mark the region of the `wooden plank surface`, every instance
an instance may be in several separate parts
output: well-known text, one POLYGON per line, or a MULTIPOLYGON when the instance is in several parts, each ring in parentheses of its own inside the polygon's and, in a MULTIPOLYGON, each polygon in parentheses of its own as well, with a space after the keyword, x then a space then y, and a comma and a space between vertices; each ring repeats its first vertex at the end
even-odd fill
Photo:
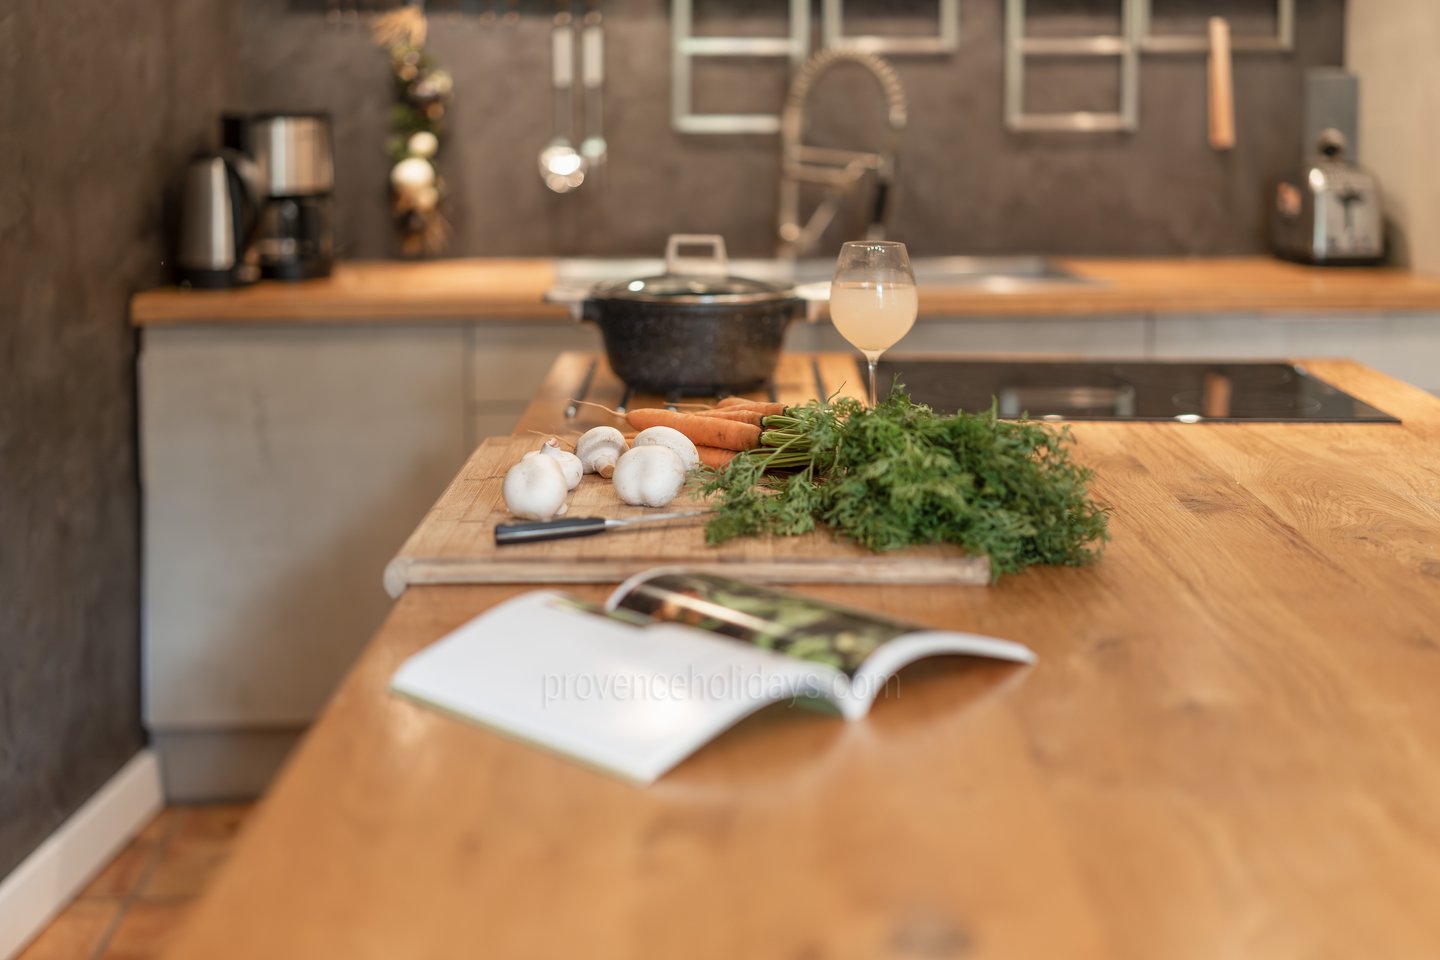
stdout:
MULTIPOLYGON (((1335 270, 1291 264, 1264 257, 1066 259, 1062 264, 1095 284, 1024 288, 1000 294, 974 286, 924 286, 919 292, 921 317, 1085 316, 1158 313, 1408 311, 1440 309, 1440 278, 1393 268, 1335 270)), ((541 300, 555 280, 554 261, 547 259, 455 259, 412 263, 392 261, 349 261, 338 263, 332 277, 299 283, 267 282, 240 289, 217 291, 183 290, 170 287, 144 292, 131 299, 131 317, 134 325, 363 322, 394 323, 524 318, 569 323, 565 308, 541 300)))
MULTIPOLYGON (((496 524, 513 520, 500 492, 506 471, 541 442, 534 436, 489 438, 475 452, 386 569, 385 582, 390 595, 398 597, 410 584, 616 582, 656 566, 680 565, 693 570, 724 572, 766 582, 988 584, 991 575, 987 558, 967 556, 961 548, 942 545, 876 553, 819 531, 797 537, 743 538, 713 547, 705 544, 703 516, 633 526, 590 537, 498 546, 493 541, 496 524)), ((609 480, 588 474, 570 495, 567 516, 623 519, 664 512, 704 511, 708 501, 685 494, 660 511, 621 503, 609 480)))
POLYGON ((1440 950, 1440 696, 1440 401, 1347 361, 1306 361, 1315 374, 1404 419, 1404 425, 1076 424, 1076 457, 1096 470, 1095 492, 1114 507, 1112 544, 1093 568, 1036 568, 979 591, 893 585, 796 587, 807 593, 1028 643, 1041 657, 1032 671, 946 661, 920 665, 860 724, 781 708, 758 715, 717 739, 651 788, 642 790, 387 694, 388 679, 403 659, 521 587, 418 587, 407 592, 249 824, 236 849, 174 943, 171 958, 455 957, 972 958, 1429 958, 1440 950))
POLYGON ((472 259, 416 261, 340 261, 330 277, 300 282, 267 281, 246 287, 224 290, 200 290, 166 287, 140 293, 131 300, 131 320, 134 325, 317 323, 400 323, 493 318, 505 320, 528 319, 573 323, 565 308, 543 302, 541 297, 555 282, 553 261, 546 259, 472 259))

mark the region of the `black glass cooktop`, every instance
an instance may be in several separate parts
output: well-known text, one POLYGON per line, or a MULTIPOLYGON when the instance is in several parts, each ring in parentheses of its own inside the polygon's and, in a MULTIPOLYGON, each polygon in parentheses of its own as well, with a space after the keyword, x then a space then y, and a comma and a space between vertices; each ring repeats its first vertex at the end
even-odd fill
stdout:
MULTIPOLYGON (((987 361, 912 359, 899 356, 881 359, 876 383, 883 395, 897 377, 913 398, 943 412, 988 410, 994 402, 1001 417, 1058 420, 1107 420, 1204 422, 1400 422, 1396 418, 1357 399, 1307 372, 1302 366, 1277 362, 1182 362, 1137 360, 1056 362, 1048 361, 987 361)), ((866 375, 864 359, 859 360, 862 378, 866 375)))

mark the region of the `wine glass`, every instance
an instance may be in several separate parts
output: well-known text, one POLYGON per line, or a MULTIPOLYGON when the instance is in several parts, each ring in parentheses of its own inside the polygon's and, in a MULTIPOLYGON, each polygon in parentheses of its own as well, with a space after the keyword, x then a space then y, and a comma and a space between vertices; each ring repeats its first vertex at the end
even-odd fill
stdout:
POLYGON ((851 241, 843 244, 837 263, 830 294, 830 312, 835 328, 850 343, 867 357, 869 371, 868 396, 870 408, 877 406, 876 369, 881 355, 908 332, 916 319, 918 304, 914 277, 905 244, 892 241, 851 241))

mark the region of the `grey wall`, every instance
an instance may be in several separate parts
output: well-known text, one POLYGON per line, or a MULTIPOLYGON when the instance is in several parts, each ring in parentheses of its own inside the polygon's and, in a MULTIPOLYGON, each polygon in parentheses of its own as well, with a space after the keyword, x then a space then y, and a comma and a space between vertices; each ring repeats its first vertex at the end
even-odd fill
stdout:
POLYGON ((1360 135, 1365 147, 1360 159, 1380 180, 1391 260, 1423 273, 1440 273, 1440 183, 1434 175, 1436 154, 1440 149, 1440 129, 1433 121, 1440 111, 1440 18, 1433 0, 1367 0, 1355 7, 1347 23, 1346 66, 1363 78, 1360 94, 1360 135))
POLYGON ((7 0, 0 7, 0 876, 5 875, 143 745, 139 703, 137 492, 134 393, 135 338, 127 323, 127 297, 163 277, 162 185, 204 139, 222 95, 228 0, 120 0, 105 4, 7 0))
MULTIPOLYGON (((1136 134, 1020 135, 1004 131, 1001 116, 1002 0, 962 0, 962 48, 954 56, 895 58, 913 109, 904 142, 894 233, 920 252, 1042 252, 1103 254, 1220 254, 1264 250, 1266 186, 1297 163, 1299 72, 1306 66, 1342 62, 1343 0, 1301 0, 1296 52, 1286 55, 1241 54, 1236 61, 1238 149, 1222 155, 1207 147, 1204 56, 1143 58, 1141 128, 1136 134)), ((657 252, 672 231, 722 232, 739 254, 762 255, 771 250, 778 168, 775 136, 680 136, 669 126, 669 0, 606 0, 609 46, 608 131, 612 155, 606 178, 564 198, 547 194, 536 172, 536 154, 550 137, 548 1, 523 0, 520 26, 484 28, 475 16, 432 15, 432 48, 457 77, 453 128, 440 165, 453 191, 454 255, 657 252)), ((362 28, 326 26, 323 0, 246 0, 235 105, 258 109, 329 108, 337 115, 339 240, 348 257, 386 256, 396 251, 386 206, 385 113, 390 94, 387 65, 362 28)), ((696 102, 708 108, 774 110, 788 82, 785 63, 709 65, 699 80, 696 102)), ((1114 101, 1114 63, 1032 62, 1033 107, 1103 109, 1114 101)), ((1274 0, 1153 0, 1159 27, 1203 30, 1203 13, 1229 13, 1238 32, 1273 29, 1274 0)), ((1115 33, 1117 0, 1030 0, 1032 32, 1115 33)), ((779 0, 696 0, 709 32, 777 33, 785 29, 779 0)), ((840 82, 817 101, 816 139, 840 140, 873 102, 866 85, 840 82)), ((846 0, 847 11, 878 16, 887 31, 921 30, 933 22, 934 0, 846 0)))

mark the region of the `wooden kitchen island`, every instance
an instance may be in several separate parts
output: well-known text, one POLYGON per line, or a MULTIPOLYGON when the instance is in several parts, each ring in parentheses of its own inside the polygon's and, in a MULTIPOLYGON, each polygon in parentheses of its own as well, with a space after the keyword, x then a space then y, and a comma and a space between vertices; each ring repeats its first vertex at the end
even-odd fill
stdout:
MULTIPOLYGON (((1312 372, 1405 421, 1397 424, 1075 424, 1076 457, 1095 470, 1093 493, 1113 507, 1112 544, 1094 567, 1032 570, 989 587, 807 586, 796 589, 930 623, 1024 641, 1040 656, 1032 670, 940 660, 903 672, 898 692, 859 724, 781 707, 746 721, 644 790, 388 695, 387 681, 404 658, 523 586, 411 586, 252 818, 234 854, 175 942, 172 958, 806 958, 1416 958, 1440 956, 1440 685, 1440 400, 1348 361, 1314 361, 1312 372)), ((555 427, 586 357, 562 356, 520 427, 555 427)), ((787 356, 778 382, 786 400, 810 396, 809 358, 787 356)), ((851 359, 822 357, 822 374, 838 386, 851 359)), ((603 403, 613 385, 601 372, 592 395, 603 403)), ((573 588, 596 599, 608 588, 573 588)))

